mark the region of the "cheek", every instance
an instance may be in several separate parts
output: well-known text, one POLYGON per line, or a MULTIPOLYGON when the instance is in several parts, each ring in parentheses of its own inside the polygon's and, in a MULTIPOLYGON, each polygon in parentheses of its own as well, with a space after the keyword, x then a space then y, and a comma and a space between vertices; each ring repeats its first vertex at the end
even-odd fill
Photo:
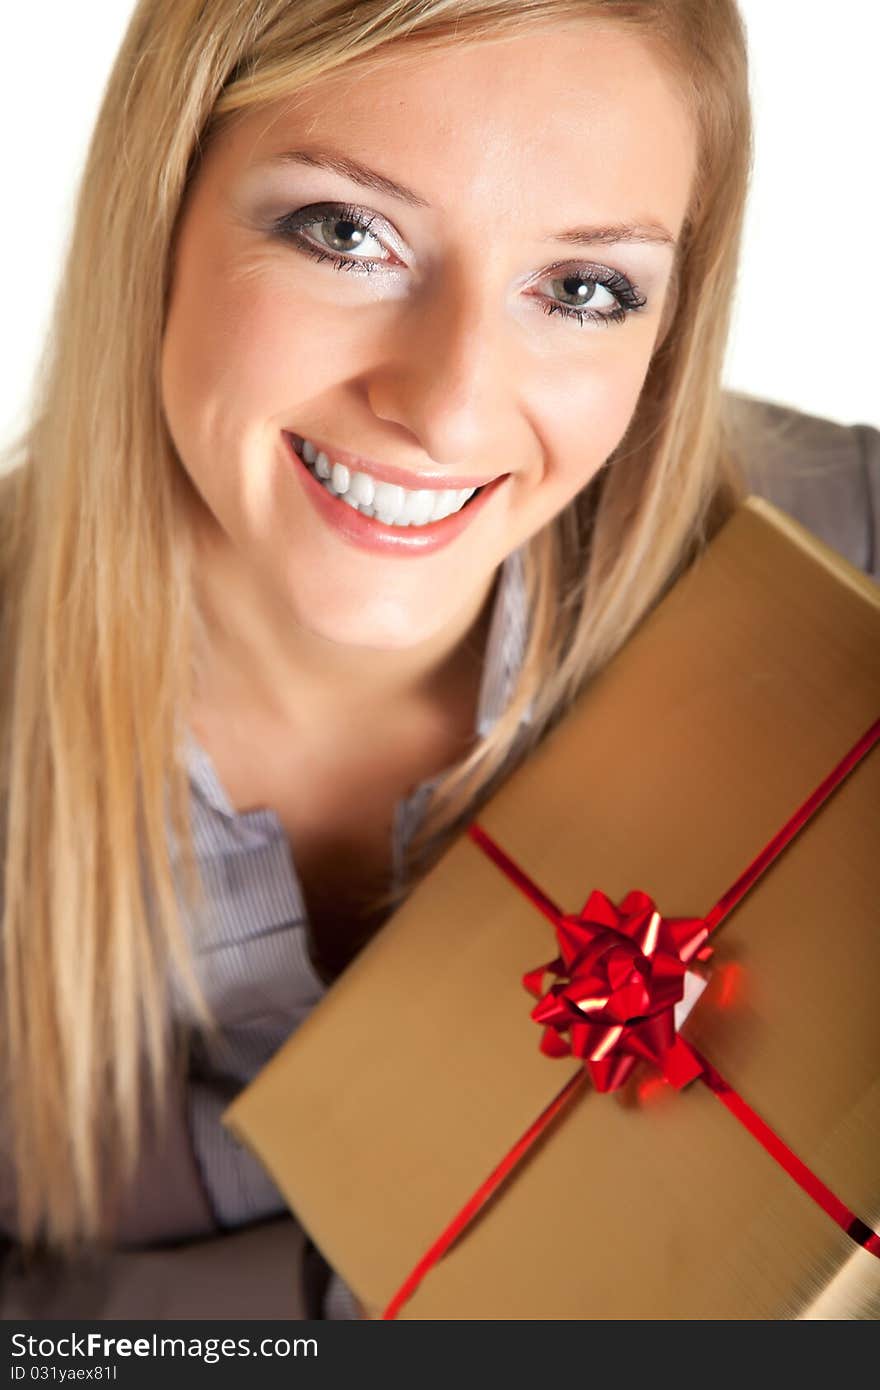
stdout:
POLYGON ((321 350, 321 332, 326 339, 326 318, 304 306, 269 258, 241 260, 206 256, 190 261, 184 256, 181 260, 169 311, 163 348, 162 379, 165 408, 179 451, 188 453, 231 446, 253 436, 296 424, 297 404, 321 392, 338 377, 339 358, 327 345, 321 350))
MULTIPOLYGON (((563 505, 589 482, 620 442, 633 415, 649 364, 653 332, 646 334, 639 325, 641 332, 632 334, 628 342, 611 343, 599 340, 595 352, 545 384, 541 407, 542 433, 546 450, 546 478, 559 505, 563 505)), ((630 332, 636 325, 621 325, 598 329, 599 333, 630 332)))

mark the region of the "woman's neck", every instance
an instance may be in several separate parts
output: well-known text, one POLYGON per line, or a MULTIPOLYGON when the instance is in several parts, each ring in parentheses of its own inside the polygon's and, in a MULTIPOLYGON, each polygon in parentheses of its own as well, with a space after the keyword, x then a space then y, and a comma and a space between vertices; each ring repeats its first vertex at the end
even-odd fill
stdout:
POLYGON ((200 622, 197 638, 197 703, 249 711, 252 717, 295 731, 335 722, 363 724, 365 715, 393 721, 399 712, 460 701, 462 688, 478 685, 492 611, 498 569, 464 612, 430 639, 410 647, 386 650, 335 643, 292 619, 289 609, 264 587, 259 576, 240 562, 232 547, 201 539, 194 547, 194 579, 200 622))

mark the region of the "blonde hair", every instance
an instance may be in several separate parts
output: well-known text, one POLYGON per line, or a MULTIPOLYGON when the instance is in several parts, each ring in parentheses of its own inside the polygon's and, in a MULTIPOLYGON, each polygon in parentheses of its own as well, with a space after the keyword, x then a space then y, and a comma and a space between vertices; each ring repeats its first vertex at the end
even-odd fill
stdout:
POLYGON ((200 988, 182 907, 202 902, 189 818, 190 786, 180 750, 180 712, 188 708, 194 658, 190 543, 185 520, 188 482, 163 421, 159 365, 175 233, 185 194, 205 146, 233 119, 349 62, 381 57, 390 42, 463 43, 501 36, 559 19, 601 20, 642 33, 667 55, 692 106, 699 134, 699 169, 677 261, 677 293, 667 333, 656 351, 627 434, 594 481, 525 547, 530 623, 525 658, 511 702, 498 722, 439 783, 411 849, 411 866, 422 872, 513 764, 540 738, 623 642, 745 492, 722 435, 720 380, 751 156, 744 35, 733 0, 281 0, 140 0, 113 68, 90 146, 29 428, 8 454, 0 488, 0 690, 0 831, 4 835, 2 1073, 16 1187, 18 1238, 27 1249, 43 1246, 66 1252, 112 1239, 112 1204, 135 1173, 146 1093, 162 1125, 172 1056, 181 1041, 169 1025, 169 974, 176 974, 206 1028, 216 1027, 200 988), (168 845, 169 824, 180 850, 179 867, 168 845), (524 739, 520 716, 533 705, 524 739))

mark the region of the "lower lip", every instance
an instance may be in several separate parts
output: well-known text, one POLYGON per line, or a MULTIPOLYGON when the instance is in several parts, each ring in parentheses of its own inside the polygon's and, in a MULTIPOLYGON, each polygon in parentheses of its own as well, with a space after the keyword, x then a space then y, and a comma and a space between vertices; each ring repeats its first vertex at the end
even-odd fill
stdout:
POLYGON ((282 432, 286 448, 298 468, 306 493, 324 520, 346 540, 362 549, 406 556, 430 554, 455 540, 482 511, 492 496, 511 475, 505 474, 486 486, 460 510, 438 521, 421 526, 399 527, 384 524, 376 518, 370 518, 332 494, 318 481, 297 453, 290 435, 282 432))

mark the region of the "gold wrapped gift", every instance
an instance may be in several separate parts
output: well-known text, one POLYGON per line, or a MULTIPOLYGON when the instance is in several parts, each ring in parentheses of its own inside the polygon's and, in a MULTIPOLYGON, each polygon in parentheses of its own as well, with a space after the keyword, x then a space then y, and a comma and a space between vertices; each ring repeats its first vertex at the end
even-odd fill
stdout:
MULTIPOLYGON (((880 714, 880 588, 766 502, 749 499, 561 722, 482 810, 477 822, 546 894, 573 914, 597 888, 617 904, 633 889, 648 893, 666 918, 704 916, 880 714)), ((467 834, 448 851, 224 1116, 224 1123, 257 1154, 320 1249, 373 1313, 381 1314, 422 1255, 583 1062, 545 1056, 522 975, 558 952, 551 924, 467 834)), ((404 1319, 880 1317, 880 1260, 824 1212, 710 1091, 698 1082, 676 1091, 644 1063, 623 1088, 604 1095, 585 1085, 400 1310, 404 1319)), ((680 1034, 698 1049, 835 1196, 875 1230, 880 1216, 880 934, 879 747, 857 766, 713 935, 708 985, 680 1034)))

